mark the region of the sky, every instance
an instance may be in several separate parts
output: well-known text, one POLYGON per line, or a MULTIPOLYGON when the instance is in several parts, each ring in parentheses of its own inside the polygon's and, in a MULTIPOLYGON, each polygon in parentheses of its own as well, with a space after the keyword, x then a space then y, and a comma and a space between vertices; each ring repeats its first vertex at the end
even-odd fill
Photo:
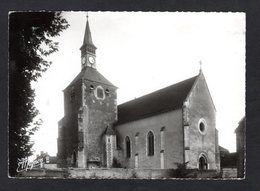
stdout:
MULTIPOLYGON (((187 12, 88 12, 90 28, 94 44, 97 48, 96 55, 97 70, 101 73, 111 82, 118 87, 118 104, 125 102, 192 77, 199 74, 201 60, 204 75, 217 111, 216 127, 219 132, 219 144, 232 152, 236 151, 235 129, 241 119, 245 114, 245 13, 187 12)), ((58 122, 64 115, 63 90, 76 76, 81 70, 80 48, 83 42, 86 20, 86 12, 64 12, 63 16, 69 21, 70 27, 53 40, 59 42, 59 51, 46 58, 53 63, 37 82, 32 84, 36 91, 35 105, 40 111, 38 118, 43 119, 43 124, 33 137, 35 154, 45 151, 54 156, 57 152, 58 122)))

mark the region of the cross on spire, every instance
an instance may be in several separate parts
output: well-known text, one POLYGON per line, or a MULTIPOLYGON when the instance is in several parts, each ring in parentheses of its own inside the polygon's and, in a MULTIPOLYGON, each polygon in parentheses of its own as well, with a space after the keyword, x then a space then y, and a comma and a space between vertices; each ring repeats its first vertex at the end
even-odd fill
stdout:
POLYGON ((200 65, 200 69, 199 71, 201 74, 202 70, 202 61, 200 59, 199 63, 200 65))

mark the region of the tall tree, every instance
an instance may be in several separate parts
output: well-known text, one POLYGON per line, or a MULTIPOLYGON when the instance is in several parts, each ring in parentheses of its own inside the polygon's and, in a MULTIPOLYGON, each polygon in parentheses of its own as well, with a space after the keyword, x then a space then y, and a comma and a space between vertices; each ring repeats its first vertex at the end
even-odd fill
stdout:
POLYGON ((36 81, 47 69, 52 63, 46 61, 46 56, 50 55, 58 50, 58 43, 53 41, 53 37, 57 36, 69 26, 68 22, 63 18, 61 12, 14 12, 9 15, 9 175, 14 177, 17 173, 16 170, 17 168, 18 160, 32 155, 32 148, 33 144, 30 139, 30 138, 39 127, 40 121, 33 122, 38 113, 38 111, 34 104, 34 100, 35 94, 34 90, 31 86, 31 81, 36 81))

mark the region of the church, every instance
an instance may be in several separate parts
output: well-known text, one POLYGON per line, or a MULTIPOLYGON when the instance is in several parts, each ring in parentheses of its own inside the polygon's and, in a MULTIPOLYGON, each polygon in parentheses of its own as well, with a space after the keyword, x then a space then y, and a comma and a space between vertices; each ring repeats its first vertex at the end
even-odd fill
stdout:
POLYGON ((64 116, 58 123, 58 152, 57 154, 59 167, 90 168, 113 168, 113 167, 145 169, 174 169, 179 164, 187 163, 187 168, 193 169, 210 170, 220 170, 220 159, 218 141, 218 132, 216 128, 216 110, 212 99, 204 76, 201 69, 198 75, 122 104, 117 105, 117 87, 108 80, 97 70, 96 59, 96 47, 93 42, 88 19, 87 18, 83 43, 80 48, 81 54, 81 71, 63 91, 64 95, 64 116))

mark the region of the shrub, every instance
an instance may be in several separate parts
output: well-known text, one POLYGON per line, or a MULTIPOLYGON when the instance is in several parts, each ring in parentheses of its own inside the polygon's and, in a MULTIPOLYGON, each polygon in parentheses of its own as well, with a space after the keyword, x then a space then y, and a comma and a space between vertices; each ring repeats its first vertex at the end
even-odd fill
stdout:
POLYGON ((188 174, 187 166, 188 162, 183 162, 185 163, 176 163, 177 167, 176 169, 172 169, 169 174, 170 177, 177 178, 186 178, 188 174))
POLYGON ((138 178, 137 174, 134 170, 131 177, 132 178, 138 178))
POLYGON ((115 158, 113 158, 113 160, 112 167, 115 168, 122 168, 122 166, 120 162, 117 162, 119 161, 115 158))

